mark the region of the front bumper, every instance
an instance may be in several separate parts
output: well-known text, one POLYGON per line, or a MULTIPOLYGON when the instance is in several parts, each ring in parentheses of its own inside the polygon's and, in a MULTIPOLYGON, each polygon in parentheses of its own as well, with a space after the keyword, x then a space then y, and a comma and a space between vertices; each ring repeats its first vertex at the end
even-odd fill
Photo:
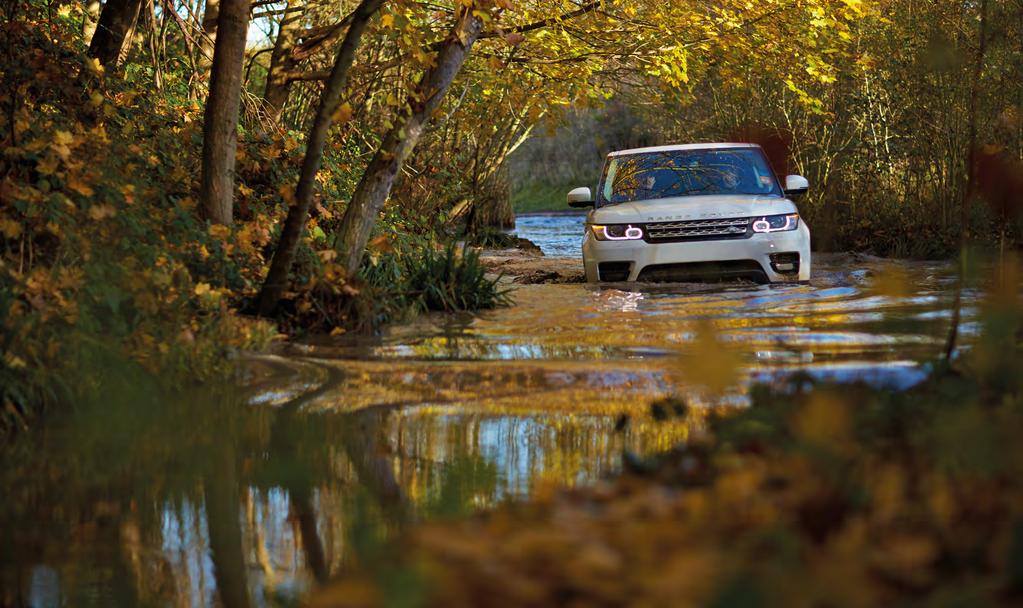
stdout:
POLYGON ((810 233, 805 223, 800 221, 798 229, 792 231, 761 234, 753 234, 750 238, 669 243, 649 243, 645 241, 597 241, 587 229, 583 244, 583 257, 587 281, 596 282, 601 280, 599 269, 602 262, 617 262, 623 270, 628 262, 627 281, 638 281, 645 268, 650 270, 643 276, 664 276, 675 265, 708 263, 757 262, 768 282, 804 282, 809 280, 811 268, 810 233), (799 272, 779 272, 787 267, 772 264, 772 254, 799 253, 799 272))

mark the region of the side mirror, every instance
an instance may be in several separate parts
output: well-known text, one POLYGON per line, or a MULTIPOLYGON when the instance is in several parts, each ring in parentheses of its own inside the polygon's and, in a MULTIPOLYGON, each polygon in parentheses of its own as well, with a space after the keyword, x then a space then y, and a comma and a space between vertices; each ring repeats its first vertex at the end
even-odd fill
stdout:
POLYGON ((585 208, 593 206, 594 203, 591 191, 588 187, 580 187, 570 191, 567 196, 567 202, 570 207, 577 208, 585 208))
POLYGON ((807 179, 798 175, 787 175, 785 182, 785 187, 784 191, 786 196, 791 197, 799 197, 807 193, 809 187, 809 183, 807 179))

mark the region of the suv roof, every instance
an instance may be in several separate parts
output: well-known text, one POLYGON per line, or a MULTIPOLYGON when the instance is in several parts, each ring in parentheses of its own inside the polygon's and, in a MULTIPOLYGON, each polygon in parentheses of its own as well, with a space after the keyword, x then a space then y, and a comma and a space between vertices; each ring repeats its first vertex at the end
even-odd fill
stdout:
POLYGON ((758 144, 744 143, 700 143, 698 144, 687 144, 658 146, 615 151, 608 154, 609 157, 640 153, 667 152, 673 151, 696 150, 721 149, 738 148, 758 148, 758 144))

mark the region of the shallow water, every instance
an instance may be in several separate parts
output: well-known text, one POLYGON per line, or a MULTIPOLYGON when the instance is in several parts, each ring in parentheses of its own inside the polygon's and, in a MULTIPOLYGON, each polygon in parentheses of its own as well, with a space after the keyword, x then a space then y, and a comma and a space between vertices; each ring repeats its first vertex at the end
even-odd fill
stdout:
POLYGON ((572 212, 560 214, 529 214, 519 215, 516 219, 515 233, 521 238, 525 238, 539 245, 546 256, 581 258, 581 245, 585 224, 585 213, 572 212))
MULTIPOLYGON (((706 408, 744 407, 752 382, 779 382, 799 371, 821 378, 906 388, 921 380, 948 330, 952 277, 949 265, 833 257, 816 265, 810 286, 700 285, 647 286, 529 285, 515 291, 515 306, 474 316, 426 318, 373 339, 337 339, 290 346, 276 356, 253 357, 238 381, 174 398, 132 383, 103 403, 81 404, 72 416, 16 447, 0 477, 0 604, 41 606, 128 605, 279 605, 294 601, 317 582, 378 551, 380 542, 408 522, 476 511, 511 497, 527 495, 545 483, 588 484, 618 469, 623 451, 650 453, 667 448, 698 432, 706 408), (646 413, 651 399, 679 393, 694 406, 688 419, 655 423, 646 413), (734 383, 718 394, 697 383, 725 364, 735 368, 734 383), (877 285, 894 267, 912 279, 901 296, 877 285), (614 430, 622 413, 632 420, 621 433, 614 430)), ((579 216, 519 219, 519 231, 550 254, 578 248, 579 216)), ((967 344, 974 335, 975 294, 968 294, 962 328, 967 344)))

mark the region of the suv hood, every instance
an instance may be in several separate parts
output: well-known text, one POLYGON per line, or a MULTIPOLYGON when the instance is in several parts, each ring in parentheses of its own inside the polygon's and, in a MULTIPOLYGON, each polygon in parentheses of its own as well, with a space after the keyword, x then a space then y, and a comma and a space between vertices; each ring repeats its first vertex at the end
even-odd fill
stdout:
POLYGON ((616 204, 592 210, 588 216, 588 222, 598 224, 643 223, 668 221, 747 217, 791 213, 798 212, 795 205, 790 199, 752 195, 703 195, 658 199, 616 204))

